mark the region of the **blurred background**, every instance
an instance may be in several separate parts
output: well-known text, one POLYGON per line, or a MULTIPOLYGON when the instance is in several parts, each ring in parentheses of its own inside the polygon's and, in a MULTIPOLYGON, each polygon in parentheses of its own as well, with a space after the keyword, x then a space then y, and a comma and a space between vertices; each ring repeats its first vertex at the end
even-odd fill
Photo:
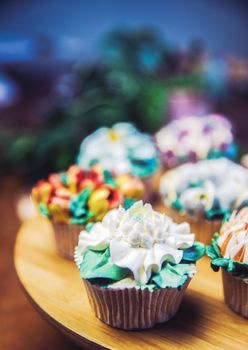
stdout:
POLYGON ((77 348, 64 339, 34 312, 20 292, 15 275, 11 256, 16 232, 23 217, 23 207, 17 206, 30 185, 50 172, 64 169, 75 161, 81 140, 90 132, 103 125, 109 126, 118 121, 132 121, 142 130, 154 133, 168 121, 189 114, 201 115, 212 111, 225 114, 233 122, 236 136, 241 150, 240 155, 248 151, 247 133, 248 95, 248 3, 244 0, 224 0, 152 1, 83 0, 4 1, 0 2, 0 172, 1 184, 0 207, 3 229, 0 235, 1 257, 0 272, 4 277, 6 287, 0 287, 1 328, 0 349, 72 349, 77 348), (21 324, 16 315, 21 312, 23 320, 21 324), (19 219, 15 214, 17 207, 19 219))
POLYGON ((145 131, 156 132, 168 119, 187 114, 203 114, 210 110, 227 114, 234 123, 240 143, 245 141, 248 129, 246 125, 248 78, 248 48, 246 41, 248 34, 248 6, 245 1, 233 1, 189 0, 185 5, 178 1, 163 1, 155 4, 151 1, 126 1, 122 3, 115 1, 71 1, 47 1, 37 2, 27 1, 1 1, 0 22, 0 118, 1 132, 0 137, 1 175, 16 174, 27 181, 37 179, 50 171, 62 169, 75 161, 80 142, 85 135, 102 125, 109 125, 121 120, 131 120, 145 131))

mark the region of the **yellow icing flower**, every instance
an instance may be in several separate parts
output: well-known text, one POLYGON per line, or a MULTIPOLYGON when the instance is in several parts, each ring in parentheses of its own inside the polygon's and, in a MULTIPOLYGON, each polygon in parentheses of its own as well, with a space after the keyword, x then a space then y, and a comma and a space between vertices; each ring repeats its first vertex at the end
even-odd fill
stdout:
POLYGON ((69 223, 70 215, 69 216, 69 211, 63 208, 59 205, 55 203, 50 203, 49 205, 48 203, 48 208, 54 221, 58 222, 69 223))
POLYGON ((134 199, 141 199, 144 193, 144 186, 142 182, 142 181, 137 178, 135 178, 128 174, 125 174, 120 176, 116 178, 117 186, 123 195, 126 197, 134 199))
POLYGON ((97 220, 97 221, 102 219, 109 208, 109 200, 108 202, 109 191, 105 188, 101 188, 94 190, 89 199, 88 205, 90 212, 94 213, 95 215, 94 219, 97 220))
POLYGON ((120 192, 120 191, 107 185, 104 185, 99 188, 93 191, 90 197, 88 202, 88 206, 90 211, 95 214, 94 221, 98 221, 102 219, 107 212, 111 209, 116 208, 123 202, 123 196, 120 192))

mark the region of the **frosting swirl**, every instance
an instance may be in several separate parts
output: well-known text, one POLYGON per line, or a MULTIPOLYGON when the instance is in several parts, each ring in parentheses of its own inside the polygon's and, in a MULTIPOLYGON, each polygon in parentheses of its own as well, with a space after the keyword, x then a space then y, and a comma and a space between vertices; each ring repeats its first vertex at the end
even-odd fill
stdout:
POLYGON ((78 158, 78 162, 79 166, 85 169, 89 168, 92 163, 97 162, 101 164, 104 168, 114 172, 119 175, 126 173, 130 173, 136 176, 143 177, 152 175, 156 170, 158 166, 158 157, 156 148, 150 136, 140 132, 130 123, 117 123, 111 128, 104 127, 100 128, 84 139, 80 147, 80 152, 78 158))
POLYGON ((248 171, 243 167, 225 158, 199 161, 197 164, 185 164, 175 169, 168 171, 162 178, 160 184, 160 192, 165 204, 174 206, 177 210, 186 212, 191 215, 203 215, 210 219, 223 218, 225 214, 237 206, 246 190, 248 183, 248 171))
POLYGON ((175 223, 168 217, 160 213, 153 210, 150 204, 143 205, 142 200, 135 203, 132 207, 126 210, 121 207, 113 210, 106 214, 101 223, 96 223, 90 232, 83 231, 80 233, 78 247, 76 248, 75 259, 78 266, 82 264, 84 253, 89 250, 94 251, 101 251, 108 248, 112 262, 118 267, 130 270, 136 282, 146 284, 150 278, 152 273, 157 273, 161 270, 163 262, 167 261, 174 264, 179 264, 183 257, 183 250, 192 247, 194 243, 194 234, 191 233, 189 225, 185 223, 179 225, 175 223))
POLYGON ((192 116, 171 122, 160 130, 155 136, 158 148, 162 154, 162 157, 166 166, 170 168, 186 162, 195 162, 199 160, 217 158, 224 156, 230 158, 234 158, 236 155, 236 147, 233 142, 232 126, 226 118, 220 115, 214 114, 213 114, 202 117, 196 117, 192 116))

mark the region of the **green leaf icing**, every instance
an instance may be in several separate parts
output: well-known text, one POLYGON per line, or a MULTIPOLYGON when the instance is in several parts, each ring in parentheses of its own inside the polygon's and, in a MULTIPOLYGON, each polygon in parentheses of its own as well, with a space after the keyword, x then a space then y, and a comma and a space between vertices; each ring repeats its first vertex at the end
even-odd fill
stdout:
POLYGON ((123 207, 126 209, 128 209, 134 204, 136 200, 131 198, 125 198, 123 203, 123 207))
POLYGON ((219 271, 220 267, 222 268, 233 275, 239 277, 244 278, 248 276, 248 264, 246 263, 235 261, 229 258, 224 258, 222 257, 217 243, 219 235, 218 236, 217 232, 212 240, 212 245, 210 246, 206 246, 206 254, 211 260, 211 266, 214 271, 219 271))
POLYGON ((195 265, 193 264, 182 264, 174 265, 174 266, 169 263, 166 263, 159 273, 152 278, 152 281, 155 282, 158 287, 163 288, 178 288, 182 286, 187 280, 189 276, 195 273, 195 265))
POLYGON ((109 185, 115 188, 116 188, 116 182, 113 177, 113 176, 110 171, 106 170, 103 171, 104 178, 104 182, 109 185))
POLYGON ((204 244, 200 243, 201 242, 196 242, 193 246, 193 247, 183 250, 183 261, 194 262, 198 260, 203 256, 205 251, 205 247, 204 244))
POLYGON ((172 202, 171 203, 172 206, 179 211, 183 210, 183 207, 178 197, 177 199, 172 202))
POLYGON ((75 224, 79 224, 83 225, 84 224, 95 215, 93 213, 89 211, 87 205, 89 197, 92 191, 91 189, 87 188, 78 195, 74 197, 72 197, 70 204, 70 210, 74 216, 70 219, 70 223, 75 224))
POLYGON ((48 218, 50 217, 49 211, 46 204, 44 203, 40 203, 39 205, 39 209, 42 215, 48 218))
POLYGON ((96 223, 90 222, 92 223, 87 223, 85 227, 85 229, 87 232, 91 232, 90 231, 94 225, 96 223))
POLYGON ((62 173, 59 175, 62 182, 65 186, 68 186, 68 177, 66 173, 62 173))
POLYGON ((143 178, 153 175, 157 169, 159 164, 158 160, 156 158, 150 159, 136 159, 130 152, 130 157, 132 164, 132 173, 135 177, 136 176, 143 178))
POLYGON ((128 269, 121 268, 113 264, 110 255, 109 249, 108 248, 103 252, 88 250, 85 252, 82 263, 80 267, 80 274, 81 278, 88 279, 94 279, 98 278, 103 279, 109 279, 113 281, 118 281, 126 277, 129 273, 128 269))

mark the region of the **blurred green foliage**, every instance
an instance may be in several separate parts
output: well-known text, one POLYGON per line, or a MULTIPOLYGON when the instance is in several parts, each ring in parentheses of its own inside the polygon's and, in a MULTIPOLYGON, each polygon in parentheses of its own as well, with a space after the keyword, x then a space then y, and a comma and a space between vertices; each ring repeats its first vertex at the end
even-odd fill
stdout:
POLYGON ((0 151, 2 155, 2 172, 7 170, 24 176, 41 177, 49 172, 64 169, 71 163, 75 162, 76 157, 82 138, 102 125, 109 126, 118 121, 132 121, 142 130, 153 133, 166 122, 167 114, 167 105, 171 91, 177 88, 201 90, 204 86, 201 76, 195 73, 194 64, 199 57, 192 58, 191 54, 188 64, 182 64, 182 58, 179 52, 165 43, 157 34, 149 30, 117 30, 108 34, 102 42, 99 60, 91 64, 76 66, 74 73, 77 89, 75 97, 66 104, 56 106, 50 113, 49 117, 44 119, 44 123, 41 128, 37 128, 30 131, 22 131, 17 133, 13 130, 0 136, 0 151))

